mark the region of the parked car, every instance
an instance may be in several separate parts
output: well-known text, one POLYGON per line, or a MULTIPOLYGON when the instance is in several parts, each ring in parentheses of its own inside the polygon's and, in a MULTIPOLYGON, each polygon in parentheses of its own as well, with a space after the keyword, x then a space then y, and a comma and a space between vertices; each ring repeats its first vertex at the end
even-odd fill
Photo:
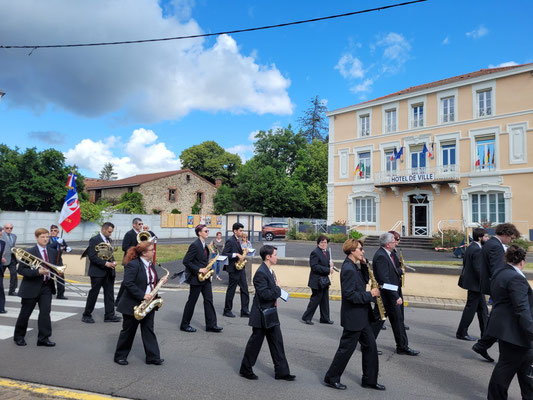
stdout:
POLYGON ((262 228, 262 235, 264 239, 268 241, 272 241, 276 237, 286 237, 288 230, 288 224, 280 222, 274 222, 264 225, 262 228))

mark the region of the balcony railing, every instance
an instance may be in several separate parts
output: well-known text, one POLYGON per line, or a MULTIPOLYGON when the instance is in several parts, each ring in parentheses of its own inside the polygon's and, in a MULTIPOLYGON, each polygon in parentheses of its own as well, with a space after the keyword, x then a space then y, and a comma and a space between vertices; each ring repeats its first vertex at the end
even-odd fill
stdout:
POLYGON ((458 165, 444 165, 446 166, 426 167, 415 168, 393 171, 385 171, 374 173, 375 180, 374 185, 389 186, 412 184, 414 185, 422 183, 456 182, 460 182, 460 173, 458 165))

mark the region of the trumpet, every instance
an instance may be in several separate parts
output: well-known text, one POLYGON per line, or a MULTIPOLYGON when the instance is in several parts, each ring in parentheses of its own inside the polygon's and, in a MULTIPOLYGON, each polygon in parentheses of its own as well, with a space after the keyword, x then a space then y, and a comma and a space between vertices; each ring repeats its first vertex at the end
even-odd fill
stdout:
MULTIPOLYGON (((67 266, 58 266, 44 260, 40 258, 35 256, 27 251, 21 248, 17 248, 13 247, 11 251, 18 261, 34 269, 38 269, 44 265, 50 270, 50 275, 55 278, 60 277, 61 279, 67 266)), ((75 285, 65 280, 64 283, 57 281, 57 283, 62 284, 66 287, 69 287, 83 296, 87 296, 87 292, 75 285)))

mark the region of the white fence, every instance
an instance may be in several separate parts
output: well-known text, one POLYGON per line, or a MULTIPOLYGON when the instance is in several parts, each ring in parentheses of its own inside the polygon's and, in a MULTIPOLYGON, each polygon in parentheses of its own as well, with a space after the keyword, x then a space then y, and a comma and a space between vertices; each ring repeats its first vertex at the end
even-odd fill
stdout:
MULTIPOLYGON (((60 212, 39 212, 29 211, 21 212, 5 211, 0 213, 0 225, 4 226, 8 221, 14 225, 13 233, 17 235, 17 243, 21 244, 26 243, 32 243, 35 241, 34 232, 37 228, 43 227, 49 229, 52 224, 58 225, 60 212)), ((161 228, 161 219, 160 215, 152 214, 148 215, 124 214, 105 214, 104 221, 112 222, 115 226, 111 240, 116 240, 121 241, 125 233, 132 228, 132 222, 133 218, 138 217, 142 219, 159 238, 196 238, 194 228, 161 228)), ((87 241, 93 236, 100 231, 100 226, 92 222, 82 222, 69 233, 64 232, 63 236, 67 241, 87 241)), ((226 219, 223 217, 223 225, 220 231, 225 232, 225 227, 226 219)))

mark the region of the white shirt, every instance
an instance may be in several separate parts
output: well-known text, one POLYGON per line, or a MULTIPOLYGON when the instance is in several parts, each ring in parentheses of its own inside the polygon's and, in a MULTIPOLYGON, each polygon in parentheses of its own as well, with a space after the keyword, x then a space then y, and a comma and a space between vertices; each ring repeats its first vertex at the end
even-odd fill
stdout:
POLYGON ((107 239, 100 231, 100 235, 102 239, 105 243, 108 243, 109 241, 108 237, 107 239))
POLYGON ((475 243, 481 248, 482 248, 482 244, 478 241, 473 242, 475 243))
MULTIPOLYGON (((41 256, 42 259, 46 261, 51 262, 49 258, 49 252, 44 247, 41 247, 38 243, 37 246, 40 252, 41 256), (44 251, 46 250, 46 256, 45 258, 44 251)), ((45 275, 43 275, 43 280, 50 279, 50 272, 49 272, 45 275)))
MULTIPOLYGON (((151 291, 151 287, 150 282, 151 284, 149 269, 150 264, 148 260, 147 262, 144 258, 140 257, 141 261, 142 261, 145 268, 145 270, 147 281, 148 282, 147 287, 145 291, 145 294, 149 294, 151 291)), ((154 278, 155 280, 155 275, 154 278)))

